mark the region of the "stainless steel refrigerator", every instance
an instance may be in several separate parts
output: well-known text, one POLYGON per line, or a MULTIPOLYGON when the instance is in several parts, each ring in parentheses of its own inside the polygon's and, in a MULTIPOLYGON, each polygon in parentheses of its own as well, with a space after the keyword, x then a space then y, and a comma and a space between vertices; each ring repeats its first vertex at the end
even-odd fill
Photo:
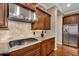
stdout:
POLYGON ((63 44, 74 47, 78 47, 78 24, 66 24, 68 25, 64 25, 63 28, 63 44))

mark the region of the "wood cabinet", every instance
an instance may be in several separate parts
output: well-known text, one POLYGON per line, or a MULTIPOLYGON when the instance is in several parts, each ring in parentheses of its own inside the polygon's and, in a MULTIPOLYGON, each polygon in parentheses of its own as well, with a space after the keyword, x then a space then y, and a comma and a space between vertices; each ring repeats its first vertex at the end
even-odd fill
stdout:
POLYGON ((50 54, 50 51, 51 53, 54 49, 55 45, 55 39, 54 38, 50 38, 41 42, 27 47, 14 51, 10 52, 10 55, 13 56, 45 56, 50 54))
POLYGON ((73 14, 75 15, 65 16, 63 19, 63 24, 78 24, 79 20, 78 22, 79 17, 78 19, 79 15, 77 14, 73 14))
POLYGON ((47 41, 46 40, 42 42, 41 45, 41 56, 46 56, 47 54, 47 41))
POLYGON ((54 38, 49 38, 51 39, 48 39, 42 42, 41 47, 41 55, 44 56, 49 55, 51 51, 52 52, 54 50, 55 44, 54 38))
POLYGON ((15 4, 20 6, 21 7, 32 10, 32 11, 36 11, 36 3, 15 3, 15 4))
POLYGON ((45 24, 44 29, 47 30, 51 29, 51 20, 49 19, 51 19, 50 15, 45 14, 45 24))
POLYGON ((36 10, 36 6, 35 3, 25 3, 25 6, 30 9, 34 11, 36 10))
POLYGON ((51 15, 44 11, 38 7, 37 8, 36 3, 15 3, 18 5, 24 8, 30 9, 31 10, 35 12, 36 12, 37 16, 37 21, 33 22, 32 25, 32 30, 50 30, 50 22, 51 24, 50 17, 51 15))
POLYGON ((32 29, 35 30, 50 30, 50 15, 45 12, 39 8, 36 8, 37 18, 37 22, 36 20, 33 24, 32 22, 32 29))
POLYGON ((49 38, 51 39, 47 40, 47 54, 49 54, 53 49, 54 51, 55 43, 54 38, 49 38))
POLYGON ((7 4, 5 3, 0 3, 0 28, 7 28, 8 27, 7 23, 8 25, 7 14, 7 4))
POLYGON ((39 43, 32 45, 28 47, 23 48, 12 52, 9 54, 12 56, 39 56, 40 54, 40 43, 39 43))

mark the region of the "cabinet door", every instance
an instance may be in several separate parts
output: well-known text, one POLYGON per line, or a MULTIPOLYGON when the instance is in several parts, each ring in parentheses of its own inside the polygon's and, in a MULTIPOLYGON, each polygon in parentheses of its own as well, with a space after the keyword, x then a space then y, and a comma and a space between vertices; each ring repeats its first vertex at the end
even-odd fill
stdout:
POLYGON ((38 21, 36 21, 33 23, 32 24, 32 29, 37 30, 37 29, 40 30, 50 30, 50 16, 49 15, 38 8, 36 10, 37 16, 38 20, 37 18, 38 21))
POLYGON ((52 51, 52 47, 54 45, 51 43, 53 43, 51 39, 50 38, 47 42, 47 54, 48 54, 52 51))
POLYGON ((4 28, 7 27, 7 4, 5 3, 0 3, 0 28, 4 28))
POLYGON ((50 16, 46 14, 45 15, 45 28, 46 30, 50 30, 50 26, 51 24, 50 20, 50 16))
POLYGON ((24 53, 23 56, 40 56, 40 48, 36 48, 36 49, 31 50, 24 53), (27 52, 28 52, 28 53, 27 54, 27 52))
POLYGON ((55 41, 54 43, 54 38, 51 38, 47 40, 47 55, 51 53, 49 52, 52 52, 54 49, 55 41))
POLYGON ((18 50, 10 52, 10 55, 13 56, 36 56, 40 55, 40 43, 38 43, 33 45, 32 45, 18 50))
POLYGON ((52 48, 53 51, 55 47, 55 38, 50 38, 53 40, 51 42, 52 48))
POLYGON ((36 8, 37 18, 38 18, 37 21, 36 20, 33 24, 32 22, 32 29, 37 30, 38 29, 39 30, 43 30, 44 28, 44 14, 41 10, 37 9, 36 8))
POLYGON ((46 56, 47 54, 47 43, 46 42, 42 42, 41 49, 41 54, 42 56, 46 56))

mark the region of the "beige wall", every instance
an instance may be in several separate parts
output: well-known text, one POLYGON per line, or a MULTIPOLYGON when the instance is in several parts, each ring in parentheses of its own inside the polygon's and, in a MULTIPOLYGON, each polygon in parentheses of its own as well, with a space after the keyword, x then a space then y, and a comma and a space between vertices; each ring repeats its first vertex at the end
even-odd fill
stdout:
POLYGON ((10 40, 14 40, 21 39, 29 37, 34 37, 33 32, 36 32, 36 37, 40 36, 41 32, 41 30, 31 30, 31 23, 27 23, 21 22, 12 21, 8 20, 8 28, 10 29, 6 30, 1 30, 0 33, 0 42, 9 41, 10 40))
POLYGON ((62 14, 61 14, 57 16, 57 44, 62 44, 62 14))

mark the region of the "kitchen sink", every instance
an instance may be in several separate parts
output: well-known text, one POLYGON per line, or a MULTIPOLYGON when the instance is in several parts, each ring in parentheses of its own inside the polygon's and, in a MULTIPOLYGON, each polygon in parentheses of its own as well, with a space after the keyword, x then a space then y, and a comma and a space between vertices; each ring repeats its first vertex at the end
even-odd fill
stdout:
POLYGON ((38 39, 34 38, 25 38, 27 39, 23 39, 11 41, 9 43, 10 48, 15 46, 18 45, 22 45, 26 43, 26 44, 30 44, 30 43, 38 41, 38 39))

